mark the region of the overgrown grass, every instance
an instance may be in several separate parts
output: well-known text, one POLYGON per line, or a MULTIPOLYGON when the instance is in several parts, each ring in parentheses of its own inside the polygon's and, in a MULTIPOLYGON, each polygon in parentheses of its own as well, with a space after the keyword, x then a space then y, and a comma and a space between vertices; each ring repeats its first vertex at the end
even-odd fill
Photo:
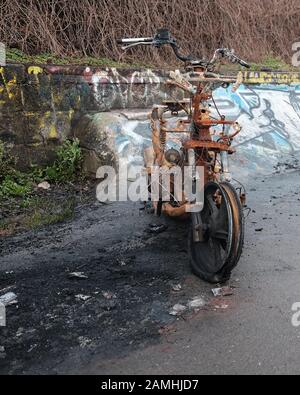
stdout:
POLYGON ((17 231, 37 228, 71 219, 74 214, 76 199, 73 192, 76 187, 78 180, 80 186, 84 180, 84 176, 82 172, 82 155, 78 140, 76 139, 71 141, 67 141, 56 150, 56 159, 52 165, 44 167, 33 166, 29 172, 22 172, 16 169, 16 161, 10 153, 10 149, 0 141, 0 204, 3 208, 0 212, 0 237, 10 235, 17 231), (48 181, 51 185, 50 191, 45 192, 36 186, 42 181, 48 181), (58 195, 55 194, 59 191, 58 195))
POLYGON ((29 194, 32 188, 32 180, 30 174, 23 173, 15 169, 15 159, 11 156, 8 148, 0 140, 0 198, 9 197, 21 197, 29 194))
POLYGON ((35 166, 28 172, 21 172, 15 169, 15 160, 11 155, 8 147, 6 147, 0 140, 0 198, 20 197, 25 198, 29 196, 33 191, 34 185, 42 181, 48 181, 51 183, 62 183, 73 182, 77 179, 82 177, 81 164, 82 166, 82 155, 78 140, 76 139, 71 141, 67 140, 64 144, 57 149, 56 154, 56 160, 52 165, 42 168, 35 166))

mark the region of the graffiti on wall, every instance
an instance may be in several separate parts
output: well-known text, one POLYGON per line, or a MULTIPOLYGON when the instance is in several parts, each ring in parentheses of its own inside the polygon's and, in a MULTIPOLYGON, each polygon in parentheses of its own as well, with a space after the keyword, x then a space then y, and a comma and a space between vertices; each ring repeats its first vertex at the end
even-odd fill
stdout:
MULTIPOLYGON (((131 163, 143 163, 143 149, 151 144, 151 134, 147 117, 134 119, 122 115, 122 110, 135 109, 149 111, 154 103, 159 103, 164 99, 182 99, 182 92, 165 84, 167 74, 162 71, 144 70, 123 70, 112 68, 102 68, 82 66, 39 66, 9 65, 0 69, 0 138, 13 144, 33 148, 31 158, 35 159, 34 150, 42 146, 45 150, 52 149, 49 140, 61 141, 73 135, 77 125, 85 124, 86 119, 91 119, 90 125, 97 124, 98 130, 103 129, 109 119, 110 125, 108 129, 114 138, 114 152, 121 157, 127 157, 131 163)), ((299 128, 300 118, 300 86, 298 73, 271 73, 249 72, 246 76, 247 85, 242 85, 237 92, 233 93, 230 87, 226 89, 220 88, 213 93, 220 112, 230 119, 239 121, 244 129, 235 142, 239 151, 236 156, 238 163, 255 169, 265 166, 266 160, 274 165, 283 155, 292 155, 298 152, 300 148, 299 128)), ((82 131, 83 135, 89 136, 88 132, 82 131)))
MULTIPOLYGON (((243 127, 241 134, 236 139, 235 146, 238 152, 236 156, 237 165, 245 166, 254 171, 260 171, 271 170, 283 158, 295 155, 300 149, 300 85, 266 85, 250 86, 242 85, 237 92, 233 93, 230 87, 226 89, 220 88, 213 93, 215 101, 221 114, 232 120, 237 120, 243 127)), ((124 123, 120 126, 115 138, 117 152, 120 157, 128 158, 136 164, 143 164, 143 149, 151 144, 151 135, 148 122, 129 121, 124 118, 124 123)))

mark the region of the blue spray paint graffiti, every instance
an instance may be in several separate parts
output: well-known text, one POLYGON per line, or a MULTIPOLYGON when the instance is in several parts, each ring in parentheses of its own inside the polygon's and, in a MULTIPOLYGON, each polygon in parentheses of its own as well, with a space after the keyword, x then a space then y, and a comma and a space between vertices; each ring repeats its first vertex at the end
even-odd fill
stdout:
MULTIPOLYGON (((214 93, 214 98, 220 112, 229 119, 238 121, 243 127, 242 131, 235 141, 235 146, 238 152, 233 158, 233 167, 242 167, 250 172, 261 172, 272 171, 273 167, 283 158, 293 155, 300 150, 300 85, 268 85, 248 86, 242 85, 237 92, 233 93, 231 87, 217 89, 214 93)), ((120 123, 115 133, 115 148, 119 157, 127 158, 131 164, 143 165, 143 149, 151 145, 151 132, 148 120, 128 120, 124 118, 124 122, 120 123)))

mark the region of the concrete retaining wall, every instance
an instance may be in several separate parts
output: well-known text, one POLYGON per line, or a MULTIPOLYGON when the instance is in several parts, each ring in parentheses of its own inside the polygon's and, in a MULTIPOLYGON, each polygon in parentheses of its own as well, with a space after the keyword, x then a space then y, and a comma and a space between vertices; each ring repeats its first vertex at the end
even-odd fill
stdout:
MULTIPOLYGON (((78 124, 86 125, 86 120, 93 117, 93 115, 118 109, 133 108, 150 108, 155 101, 159 102, 163 97, 167 97, 171 91, 162 83, 166 77, 163 71, 141 70, 117 70, 113 68, 101 69, 88 67, 42 66, 8 65, 0 68, 0 139, 11 144, 19 158, 19 166, 27 166, 30 162, 43 163, 51 160, 51 156, 54 146, 66 138, 72 136, 74 128, 78 131, 78 124)), ((173 89, 175 96, 183 95, 173 89)))
MULTIPOLYGON (((31 163, 45 163, 51 161, 53 154, 53 148, 67 137, 76 136, 80 139, 85 152, 87 168, 93 173, 97 166, 115 161, 117 157, 126 157, 131 163, 138 164, 143 162, 142 157, 143 148, 151 143, 147 113, 153 104, 169 98, 182 98, 182 92, 164 85, 167 75, 163 71, 102 69, 86 67, 9 65, 0 69, 0 139, 12 145, 21 167, 27 166, 31 163)), ((247 85, 243 85, 236 93, 231 93, 231 88, 216 90, 214 96, 221 113, 234 120, 238 120, 243 126, 243 131, 236 141, 238 151, 232 166, 245 174, 256 172, 270 172, 277 163, 293 159, 300 147, 300 78, 299 74, 275 73, 257 73, 251 72, 246 75, 247 85)))

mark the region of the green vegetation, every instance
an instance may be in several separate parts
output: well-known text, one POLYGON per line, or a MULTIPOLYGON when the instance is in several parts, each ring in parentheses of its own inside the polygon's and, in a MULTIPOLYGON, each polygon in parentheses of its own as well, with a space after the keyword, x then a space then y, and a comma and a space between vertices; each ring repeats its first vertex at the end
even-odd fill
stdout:
POLYGON ((29 196, 33 190, 34 184, 43 181, 48 181, 52 183, 64 183, 73 182, 77 179, 82 177, 81 171, 82 157, 78 139, 72 141, 66 140, 64 144, 57 149, 55 162, 50 166, 43 168, 33 166, 31 171, 26 173, 15 170, 15 161, 10 154, 8 149, 0 140, 0 198, 20 197, 24 198, 29 196))
POLYGON ((43 180, 48 181, 54 183, 61 183, 72 182, 77 179, 82 177, 81 171, 82 163, 82 155, 81 150, 78 139, 70 141, 70 140, 65 141, 63 145, 59 147, 56 151, 56 156, 57 158, 53 164, 44 168, 40 168, 35 165, 32 169, 32 174, 34 178, 39 181, 43 180))
POLYGON ((30 229, 35 229, 42 226, 45 226, 61 222, 73 218, 75 206, 75 201, 73 198, 69 198, 66 202, 63 203, 61 207, 57 211, 57 203, 49 200, 47 202, 47 210, 45 210, 45 203, 46 203, 44 199, 40 199, 32 202, 30 206, 34 209, 28 216, 24 217, 23 224, 24 227, 30 229))
POLYGON ((115 61, 107 58, 83 57, 79 57, 73 56, 74 57, 66 56, 62 57, 54 55, 50 53, 46 53, 35 55, 29 55, 24 53, 20 50, 15 48, 8 48, 6 54, 7 58, 7 62, 43 65, 44 64, 69 65, 84 65, 104 67, 129 68, 139 68, 144 67, 151 68, 151 65, 143 63, 137 63, 137 62, 129 64, 127 63, 115 61))
MULTIPOLYGON (((70 65, 84 65, 104 67, 129 68, 152 68, 156 67, 150 64, 134 62, 130 63, 119 62, 111 59, 105 58, 67 56, 63 57, 56 56, 50 53, 46 53, 35 55, 30 55, 23 53, 20 49, 12 48, 7 50, 7 62, 11 62, 42 65, 45 64, 70 65)), ((281 57, 269 54, 258 63, 254 63, 248 59, 252 66, 252 70, 258 70, 265 69, 285 71, 299 71, 299 68, 295 68, 290 64, 286 63, 281 57)), ((238 66, 234 67, 234 65, 225 65, 224 69, 237 70, 241 68, 238 66)))
POLYGON ((22 172, 16 169, 16 162, 10 153, 10 149, 4 143, 0 141, 0 203, 1 207, 0 218, 0 237, 9 235, 18 230, 33 229, 63 221, 72 218, 74 214, 76 200, 74 192, 81 188, 80 185, 83 185, 84 177, 82 170, 82 155, 78 140, 76 139, 71 141, 67 141, 56 150, 56 159, 52 165, 45 167, 32 166, 31 170, 27 172, 22 172), (37 188, 37 184, 43 181, 49 181, 51 188, 48 192, 37 188))
POLYGON ((25 196, 31 192, 32 186, 32 179, 30 174, 26 174, 19 171, 15 169, 15 159, 10 155, 9 151, 0 140, 0 198, 12 196, 11 197, 25 196))
POLYGON ((12 234, 16 231, 25 230, 33 230, 43 226, 47 226, 53 224, 65 221, 73 218, 75 207, 75 196, 66 196, 62 199, 58 199, 45 195, 43 196, 33 196, 27 197, 20 202, 12 198, 9 200, 10 207, 8 211, 11 215, 7 216, 0 220, 0 236, 7 236, 12 234))
POLYGON ((296 68, 289 64, 279 57, 275 56, 271 54, 271 55, 266 56, 260 63, 253 63, 252 65, 252 69, 255 70, 267 69, 281 71, 299 71, 299 68, 296 68))

